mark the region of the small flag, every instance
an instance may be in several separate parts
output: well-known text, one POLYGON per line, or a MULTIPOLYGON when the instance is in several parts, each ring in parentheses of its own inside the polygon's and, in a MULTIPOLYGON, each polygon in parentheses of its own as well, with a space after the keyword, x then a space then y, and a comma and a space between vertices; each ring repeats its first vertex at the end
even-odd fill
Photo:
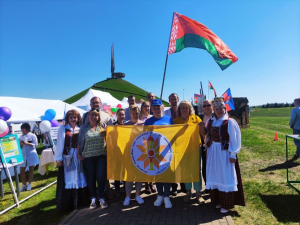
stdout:
POLYGON ((202 96, 199 94, 194 94, 194 105, 197 105, 198 103, 198 97, 202 96))
POLYGON ((213 86, 210 81, 209 82, 208 80, 209 84, 208 88, 214 90, 215 97, 217 97, 217 94, 213 86))
POLYGON ((235 55, 222 40, 209 29, 207 27, 200 23, 176 12, 175 11, 173 18, 168 51, 168 55, 174 53, 178 52, 187 47, 193 47, 203 49, 209 52, 221 69, 224 70, 232 64, 236 62, 238 59, 235 55))
POLYGON ((231 93, 230 88, 226 89, 228 90, 221 96, 223 97, 226 108, 227 111, 234 110, 235 110, 234 104, 231 93))

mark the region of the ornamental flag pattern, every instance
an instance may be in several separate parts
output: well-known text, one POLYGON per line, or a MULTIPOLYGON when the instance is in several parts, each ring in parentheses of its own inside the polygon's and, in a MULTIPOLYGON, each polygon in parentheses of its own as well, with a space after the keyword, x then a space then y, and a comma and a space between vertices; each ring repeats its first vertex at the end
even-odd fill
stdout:
POLYGON ((178 18, 180 15, 179 13, 175 12, 174 14, 172 26, 171 31, 170 39, 169 44, 168 55, 174 53, 175 53, 176 49, 176 42, 178 30, 178 22, 179 22, 178 18))

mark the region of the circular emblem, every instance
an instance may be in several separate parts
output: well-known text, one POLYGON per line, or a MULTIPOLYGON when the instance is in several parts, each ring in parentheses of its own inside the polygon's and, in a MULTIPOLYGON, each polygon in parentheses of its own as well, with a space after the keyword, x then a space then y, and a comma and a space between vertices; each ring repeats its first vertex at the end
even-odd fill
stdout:
POLYGON ((131 157, 134 165, 142 172, 146 174, 154 176, 154 175, 158 175, 166 171, 169 167, 172 161, 173 157, 173 153, 172 146, 168 139, 163 135, 159 133, 150 131, 152 132, 144 132, 137 136, 133 142, 131 148, 131 157))

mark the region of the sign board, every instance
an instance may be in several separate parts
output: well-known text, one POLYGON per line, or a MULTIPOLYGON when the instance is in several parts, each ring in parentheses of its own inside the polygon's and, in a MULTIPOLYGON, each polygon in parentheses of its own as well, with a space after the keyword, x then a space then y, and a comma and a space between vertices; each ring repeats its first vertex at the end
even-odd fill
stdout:
POLYGON ((60 127, 51 127, 50 134, 51 137, 53 142, 53 145, 56 146, 57 140, 58 131, 60 127))
POLYGON ((11 135, 7 135, 1 138, 0 139, 0 144, 2 149, 3 155, 1 152, 1 158, 4 163, 4 161, 8 164, 14 164, 14 165, 23 163, 22 149, 21 149, 19 141, 17 134, 13 134, 11 135))

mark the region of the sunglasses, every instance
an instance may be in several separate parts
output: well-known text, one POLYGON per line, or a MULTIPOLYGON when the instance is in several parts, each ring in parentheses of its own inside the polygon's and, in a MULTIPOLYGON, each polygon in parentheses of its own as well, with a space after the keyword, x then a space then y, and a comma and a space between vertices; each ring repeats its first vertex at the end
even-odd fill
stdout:
POLYGON ((100 110, 95 108, 92 108, 91 111, 95 111, 100 112, 100 110))
POLYGON ((203 105, 203 108, 210 107, 212 106, 210 105, 203 105))

